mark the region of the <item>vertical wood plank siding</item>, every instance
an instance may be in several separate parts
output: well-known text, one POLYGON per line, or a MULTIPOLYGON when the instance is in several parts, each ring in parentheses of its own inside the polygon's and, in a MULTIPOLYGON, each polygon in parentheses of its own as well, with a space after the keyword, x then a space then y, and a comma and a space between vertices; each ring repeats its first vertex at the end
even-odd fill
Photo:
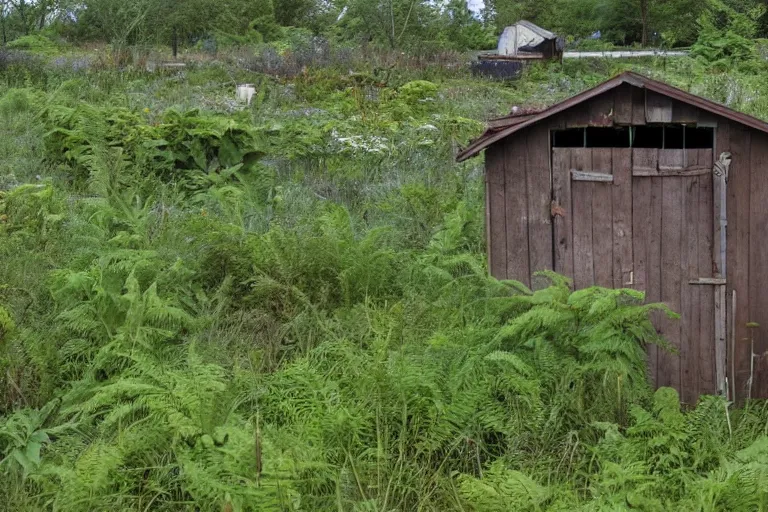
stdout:
POLYGON ((524 133, 521 137, 513 138, 504 146, 505 156, 505 185, 506 251, 506 274, 508 279, 516 279, 530 287, 530 272, 529 263, 530 253, 528 241, 528 196, 526 187, 527 177, 525 145, 527 141, 524 133))
POLYGON ((573 241, 572 222, 573 214, 571 204, 571 151, 567 148, 553 148, 552 155, 553 191, 554 205, 558 210, 555 214, 554 219, 555 271, 569 277, 573 277, 573 241))
POLYGON ((735 384, 737 398, 742 399, 746 397, 745 387, 749 374, 750 346, 743 341, 749 335, 746 325, 750 320, 749 316, 751 308, 750 285, 751 277, 749 273, 750 231, 751 174, 750 169, 751 137, 752 131, 732 123, 729 130, 730 150, 733 159, 730 167, 729 180, 727 187, 727 214, 728 218, 727 237, 727 279, 736 291, 738 304, 732 319, 735 324, 735 347, 734 362, 736 367, 735 384))
MULTIPOLYGON (((713 336, 716 341, 715 352, 714 377, 715 391, 719 393, 726 392, 732 399, 736 396, 733 372, 728 373, 728 367, 734 368, 733 360, 734 354, 727 353, 733 345, 729 341, 729 324, 733 326, 728 310, 733 301, 727 300, 730 295, 731 283, 726 282, 725 304, 723 304, 723 289, 713 289, 713 336), (721 368, 723 356, 725 352, 726 369, 721 368), (727 389, 723 389, 724 385, 723 379, 727 380, 727 389), (722 346, 723 338, 725 336, 725 351, 722 346)), ((713 276, 720 278, 726 277, 727 216, 726 207, 723 203, 724 199, 727 205, 727 193, 725 180, 722 176, 713 179, 713 243, 712 266, 713 276)), ((720 152, 720 147, 725 148, 729 147, 729 122, 722 121, 715 132, 715 148, 714 159, 720 152)))
POLYGON ((590 115, 589 102, 584 102, 586 103, 579 104, 567 110, 563 117, 565 128, 583 127, 589 125, 590 115))
POLYGON ((645 97, 645 90, 635 87, 631 87, 632 103, 632 125, 646 125, 645 97))
POLYGON ((506 266, 507 256, 506 247, 505 185, 504 174, 505 165, 504 146, 497 144, 489 147, 486 152, 486 177, 488 184, 489 193, 487 198, 490 221, 489 233, 490 237, 488 248, 490 255, 490 274, 499 279, 507 279, 506 266))
POLYGON ((589 102, 589 126, 612 126, 614 122, 615 108, 614 94, 605 94, 598 97, 589 102))
POLYGON ((632 213, 633 205, 631 149, 613 148, 612 153, 612 164, 614 179, 612 190, 612 214, 613 220, 612 224, 613 260, 613 288, 623 288, 633 275, 632 260, 633 232, 632 213))
MULTIPOLYGON (((681 286, 681 318, 680 322, 681 336, 680 359, 681 400, 685 403, 695 404, 698 397, 698 356, 696 352, 699 332, 699 312, 701 308, 699 297, 699 286, 690 284, 691 280, 699 279, 697 250, 698 244, 699 176, 677 178, 667 178, 681 181, 683 190, 682 211, 682 219, 681 258, 680 265, 682 273, 681 286)), ((693 149, 692 154, 694 162, 689 162, 693 164, 697 163, 699 153, 693 149)))
POLYGON ((650 123, 668 123, 672 121, 673 113, 673 99, 651 91, 646 91, 646 121, 650 123))
MULTIPOLYGON (((527 173, 528 221, 528 243, 530 251, 530 274, 540 271, 553 269, 553 237, 551 211, 551 182, 549 128, 545 125, 539 125, 531 128, 527 133, 526 149, 527 155, 527 162, 526 169, 527 173)), ((535 289, 539 283, 532 283, 535 289)), ((542 283, 543 287, 549 283, 542 283)))
MULTIPOLYGON (((612 196, 614 183, 593 183, 593 190, 592 215, 593 223, 592 229, 593 233, 592 245, 594 282, 598 286, 611 288, 613 285, 613 211, 612 196)), ((592 170, 599 173, 613 174, 612 148, 593 148, 592 153, 592 170)))
POLYGON ((485 231, 484 235, 485 237, 487 267, 490 273, 492 269, 491 254, 490 246, 492 238, 491 231, 490 195, 491 187, 488 179, 488 175, 487 171, 484 177, 485 185, 485 231))
POLYGON ((636 148, 632 150, 633 156, 633 173, 639 174, 644 173, 651 174, 655 174, 659 164, 659 149, 649 148, 636 148))
MULTIPOLYGON (((650 256, 651 246, 651 234, 653 221, 651 200, 652 184, 655 177, 632 182, 632 209, 633 235, 634 239, 632 248, 634 280, 633 288, 642 291, 646 291, 652 282, 653 273, 649 263, 655 260, 650 256)), ((649 378, 656 383, 658 364, 657 356, 658 350, 656 345, 649 345, 648 350, 648 366, 649 378)), ((647 293, 646 299, 653 302, 653 297, 647 293)))
MULTIPOLYGON (((737 401, 746 398, 751 355, 748 338, 755 335, 757 355, 768 352, 768 168, 768 135, 685 104, 625 83, 609 93, 589 100, 490 146, 486 152, 488 262, 491 274, 500 279, 516 279, 533 287, 532 273, 547 268, 573 278, 576 289, 595 284, 617 288, 628 286, 647 292, 647 301, 663 301, 683 316, 681 320, 666 320, 655 314, 653 320, 659 331, 681 352, 672 356, 649 346, 649 374, 657 385, 671 385, 681 389, 684 402, 693 403, 699 395, 717 392, 717 372, 715 346, 716 286, 689 284, 700 278, 719 277, 720 230, 716 217, 719 185, 709 172, 683 176, 659 176, 658 169, 699 168, 710 169, 723 151, 733 154, 727 192, 726 298, 723 307, 727 307, 727 376, 737 401), (698 123, 716 123, 714 150, 668 150, 633 148, 550 148, 550 128, 642 124, 649 122, 698 123), (613 175, 613 182, 571 181, 572 169, 613 175), (761 324, 752 333, 746 328, 748 321, 761 324), (732 293, 736 291, 736 310, 732 311, 732 293)), ((768 397, 768 357, 765 363, 757 360, 752 396, 768 397)))
POLYGON ((749 316, 748 321, 757 323, 760 327, 750 330, 755 339, 754 353, 760 358, 756 360, 756 368, 760 368, 761 372, 755 376, 752 388, 752 396, 768 396, 768 375, 766 375, 766 359, 763 355, 768 349, 768 339, 765 334, 768 330, 768 175, 765 171, 768 161, 768 135, 752 131, 750 150, 750 210, 749 219, 750 223, 749 268, 749 316))
MULTIPOLYGON (((593 234, 593 194, 595 183, 584 181, 573 181, 571 185, 572 193, 572 226, 573 230, 574 286, 578 289, 594 285, 593 234)), ((592 167, 592 149, 571 149, 571 165, 574 170, 589 171, 592 167)))
MULTIPOLYGON (((662 225, 661 242, 661 300, 674 311, 681 312, 681 285, 682 277, 679 270, 681 259, 682 221, 682 183, 680 178, 651 178, 661 180, 662 225)), ((680 357, 674 354, 659 353, 658 386, 672 386, 681 390, 680 373, 680 357)), ((679 351, 681 347, 681 326, 678 320, 663 317, 659 323, 659 329, 670 344, 679 351)))
POLYGON ((614 90, 614 122, 621 125, 628 125, 632 124, 632 110, 633 106, 632 101, 632 86, 628 84, 623 84, 614 90))
POLYGON ((677 123, 690 124, 699 122, 700 118, 700 111, 695 107, 685 103, 675 100, 674 100, 672 110, 672 123, 677 123))
MULTIPOLYGON (((662 302, 661 285, 662 281, 661 260, 662 254, 661 250, 662 242, 662 178, 652 177, 650 188, 650 207, 648 220, 650 227, 648 238, 647 278, 645 286, 647 302, 662 302)), ((659 368, 663 353, 661 350, 656 350, 656 362, 651 372, 657 385, 662 385, 659 373, 659 368)), ((663 320, 664 314, 657 311, 651 314, 655 325, 659 326, 663 320)), ((659 333, 663 335, 662 329, 657 329, 659 333)))
MULTIPOLYGON (((715 377, 715 354, 713 344, 705 341, 714 340, 714 286, 696 286, 699 303, 699 328, 697 354, 698 359, 697 368, 699 375, 699 394, 714 394, 716 390, 715 377)), ((695 253, 698 257, 698 277, 705 278, 713 278, 712 256, 715 250, 713 236, 714 231, 713 200, 713 181, 711 174, 707 180, 700 176, 700 186, 698 192, 699 211, 697 225, 697 234, 698 246, 695 253)), ((699 150, 698 164, 711 168, 713 164, 713 153, 709 150, 699 150)))
MULTIPOLYGON (((724 240, 727 247, 736 227, 735 219, 732 219, 732 225, 726 228, 726 237, 722 237, 722 225, 720 220, 722 189, 725 185, 724 180, 714 178, 713 183, 713 253, 711 261, 713 276, 727 278, 726 291, 726 351, 728 392, 732 400, 738 399, 738 395, 734 370, 736 368, 733 338, 734 317, 733 304, 733 273, 727 266, 725 270, 721 268, 721 261, 724 250, 722 246, 724 240)), ((713 162, 719 159, 720 153, 731 151, 730 140, 730 122, 723 119, 718 119, 715 135, 713 162)), ((735 184, 731 178, 730 185, 726 191, 726 199, 727 203, 731 201, 735 184)), ((726 261, 735 254, 730 247, 726 252, 726 261)), ((730 206, 725 215, 733 215, 733 210, 730 206)), ((717 296, 713 291, 713 307, 717 296)), ((713 337, 716 330, 713 320, 713 337)), ((714 385, 717 386, 715 373, 714 385)))

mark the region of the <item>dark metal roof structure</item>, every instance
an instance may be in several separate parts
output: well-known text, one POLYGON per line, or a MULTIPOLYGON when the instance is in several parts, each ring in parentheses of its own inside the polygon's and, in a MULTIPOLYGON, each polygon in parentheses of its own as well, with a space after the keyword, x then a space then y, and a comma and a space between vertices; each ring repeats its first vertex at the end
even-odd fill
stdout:
POLYGON ((752 116, 736 111, 725 106, 682 90, 665 83, 657 81, 633 72, 625 72, 599 85, 540 111, 533 113, 514 114, 491 120, 485 133, 458 154, 456 160, 461 162, 475 156, 492 144, 516 132, 595 97, 603 94, 625 83, 664 95, 762 132, 768 133, 768 123, 752 116))

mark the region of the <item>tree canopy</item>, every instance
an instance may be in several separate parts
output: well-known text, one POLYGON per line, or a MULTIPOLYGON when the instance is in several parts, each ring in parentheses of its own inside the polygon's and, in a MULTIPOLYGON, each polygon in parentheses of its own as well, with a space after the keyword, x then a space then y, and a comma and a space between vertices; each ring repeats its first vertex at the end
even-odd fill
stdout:
POLYGON ((722 31, 731 23, 750 25, 746 31, 738 26, 730 33, 755 38, 768 36, 768 20, 764 0, 554 0, 544 2, 533 0, 486 0, 482 12, 471 12, 465 0, 187 0, 137 0, 129 2, 117 0, 0 0, 0 25, 3 43, 39 33, 75 42, 102 41, 118 46, 139 44, 154 45, 192 45, 206 38, 223 38, 229 41, 261 42, 281 39, 287 26, 346 42, 367 42, 395 49, 483 50, 493 48, 502 29, 520 19, 532 21, 574 42, 599 38, 604 44, 655 46, 692 46, 702 36, 711 40, 713 30, 722 31))

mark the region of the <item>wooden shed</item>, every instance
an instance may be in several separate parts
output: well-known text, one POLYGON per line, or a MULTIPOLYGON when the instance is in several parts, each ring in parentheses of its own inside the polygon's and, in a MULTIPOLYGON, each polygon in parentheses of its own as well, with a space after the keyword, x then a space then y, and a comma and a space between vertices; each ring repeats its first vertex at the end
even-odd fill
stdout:
POLYGON ((680 350, 677 356, 649 347, 649 370, 656 385, 677 387, 684 402, 694 403, 700 394, 722 394, 738 401, 750 395, 768 397, 768 261, 768 123, 636 73, 625 73, 594 88, 540 111, 519 113, 490 121, 488 130, 457 156, 460 162, 485 150, 487 239, 490 272, 497 278, 516 279, 530 285, 534 272, 549 268, 573 278, 575 289, 593 285, 644 290, 649 301, 662 301, 681 314, 681 320, 654 319, 658 331, 680 350), (754 356, 749 340, 754 337, 754 356))

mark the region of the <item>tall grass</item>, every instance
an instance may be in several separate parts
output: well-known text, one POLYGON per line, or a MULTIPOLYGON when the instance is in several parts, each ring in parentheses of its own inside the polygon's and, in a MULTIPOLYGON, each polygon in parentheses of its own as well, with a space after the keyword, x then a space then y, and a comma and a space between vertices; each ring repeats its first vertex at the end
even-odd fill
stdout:
MULTIPOLYGON (((594 288, 573 293, 567 280, 552 273, 541 276, 550 286, 534 292, 517 283, 489 279, 485 266, 481 161, 454 164, 455 149, 482 130, 482 120, 522 103, 555 101, 608 77, 627 64, 591 62, 531 68, 521 82, 490 84, 438 66, 396 64, 383 71, 364 59, 354 61, 355 73, 340 72, 341 55, 300 65, 299 51, 281 56, 283 71, 272 73, 223 55, 171 75, 19 59, 1 92, 0 240, 0 501, 11 510, 676 510, 760 510, 766 506, 766 408, 758 401, 737 408, 716 397, 704 397, 695 409, 683 412, 673 389, 652 390, 646 380, 644 347, 651 342, 663 345, 647 319, 651 308, 637 292, 594 288), (258 94, 250 107, 233 103, 232 82, 258 83, 258 94)), ((640 68, 698 92, 763 115, 759 78, 706 75, 689 62, 674 64, 648 60, 640 68)))

